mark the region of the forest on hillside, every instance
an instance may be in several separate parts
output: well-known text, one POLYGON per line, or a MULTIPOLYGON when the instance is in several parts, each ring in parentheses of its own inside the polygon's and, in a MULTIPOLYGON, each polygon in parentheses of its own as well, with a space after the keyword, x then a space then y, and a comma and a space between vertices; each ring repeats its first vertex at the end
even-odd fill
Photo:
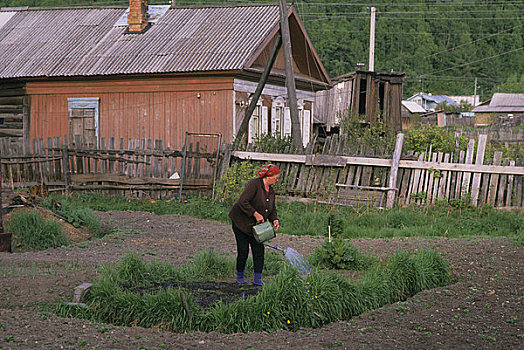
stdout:
MULTIPOLYGON (((333 0, 303 0, 292 1, 325 68, 332 78, 356 70, 359 64, 363 64, 362 69, 367 69, 369 52, 370 9, 373 5, 376 9, 375 50, 375 71, 386 72, 405 72, 407 76, 404 86, 404 98, 421 91, 428 93, 455 95, 462 94, 473 95, 477 79, 477 93, 484 101, 495 92, 524 93, 524 1, 454 0, 357 0, 353 1, 333 0)), ((0 7, 13 6, 126 6, 129 0, 0 0, 0 7)), ((238 4, 251 2, 239 0, 177 1, 178 6, 205 4, 238 4)), ((149 0, 149 4, 170 4, 170 0, 149 0)), ((274 1, 256 0, 256 2, 278 2, 274 1)))

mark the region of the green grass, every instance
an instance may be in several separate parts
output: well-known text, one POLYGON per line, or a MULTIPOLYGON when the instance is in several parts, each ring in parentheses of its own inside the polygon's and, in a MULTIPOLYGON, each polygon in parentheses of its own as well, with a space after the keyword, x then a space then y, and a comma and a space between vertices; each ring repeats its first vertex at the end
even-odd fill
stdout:
POLYGON ((199 252, 194 261, 179 267, 160 262, 144 263, 134 252, 124 256, 117 264, 105 266, 88 294, 87 309, 60 304, 54 310, 59 316, 85 318, 94 321, 126 326, 154 327, 178 332, 195 331, 230 333, 260 331, 274 331, 279 329, 296 330, 303 328, 319 327, 340 320, 347 320, 366 311, 375 309, 389 303, 403 300, 425 289, 441 286, 449 282, 449 265, 436 251, 422 251, 414 256, 404 252, 397 252, 383 264, 377 263, 371 266, 360 280, 356 283, 335 272, 314 268, 310 274, 303 276, 281 260, 276 259, 271 262, 280 266, 279 271, 265 285, 257 295, 228 304, 219 301, 211 307, 201 308, 192 299, 191 294, 185 294, 186 306, 180 289, 168 288, 155 294, 134 293, 136 289, 166 282, 205 281, 234 276, 234 261, 212 251, 207 250, 199 252))
POLYGON ((45 219, 35 210, 29 211, 25 210, 14 211, 12 216, 6 223, 5 227, 6 231, 14 234, 15 240, 25 250, 43 250, 49 248, 54 248, 69 244, 69 243, 60 225, 57 221, 50 219, 45 219))
MULTIPOLYGON (((338 235, 342 238, 378 238, 401 237, 457 237, 480 236, 493 237, 506 236, 512 238, 524 229, 524 216, 516 212, 500 211, 489 207, 479 208, 458 208, 442 205, 437 206, 398 208, 380 210, 366 207, 344 207, 294 202, 284 203, 276 203, 282 227, 278 233, 300 235, 327 236, 329 216, 336 217, 338 235)), ((158 214, 179 214, 229 223, 228 213, 232 203, 214 202, 206 197, 190 197, 183 204, 176 201, 142 201, 113 196, 104 196, 98 193, 90 195, 76 195, 69 199, 77 205, 101 211, 116 210, 135 210, 152 212, 158 214)))
POLYGON ((84 226, 96 237, 100 238, 104 236, 105 232, 103 232, 101 223, 95 213, 90 208, 83 206, 81 202, 76 201, 68 197, 49 197, 42 200, 41 204, 64 218, 69 223, 76 227, 84 226))

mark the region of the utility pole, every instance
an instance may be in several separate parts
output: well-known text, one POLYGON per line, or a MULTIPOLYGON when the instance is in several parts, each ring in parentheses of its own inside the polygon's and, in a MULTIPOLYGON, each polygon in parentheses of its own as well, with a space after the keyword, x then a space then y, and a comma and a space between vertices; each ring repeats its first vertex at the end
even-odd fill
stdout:
POLYGON ((477 97, 477 79, 475 76, 474 85, 474 94, 473 107, 477 106, 476 105, 477 97))
POLYGON ((375 14, 376 8, 371 6, 370 32, 370 41, 369 46, 370 44, 369 51, 369 71, 374 71, 374 59, 375 39, 375 14))
POLYGON ((291 46, 288 18, 288 9, 285 0, 279 0, 280 9, 282 42, 285 66, 286 82, 288 101, 290 111, 291 123, 291 130, 294 148, 300 153, 303 153, 303 144, 298 112, 295 81, 293 69, 293 60, 291 46))

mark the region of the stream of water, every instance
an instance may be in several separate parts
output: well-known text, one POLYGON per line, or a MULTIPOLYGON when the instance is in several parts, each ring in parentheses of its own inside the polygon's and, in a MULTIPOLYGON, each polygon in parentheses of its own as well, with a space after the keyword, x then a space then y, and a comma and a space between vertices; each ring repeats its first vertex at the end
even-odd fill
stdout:
POLYGON ((298 270, 302 275, 305 275, 311 273, 311 267, 309 263, 304 259, 300 253, 293 249, 289 247, 285 249, 285 256, 286 258, 292 266, 298 270))

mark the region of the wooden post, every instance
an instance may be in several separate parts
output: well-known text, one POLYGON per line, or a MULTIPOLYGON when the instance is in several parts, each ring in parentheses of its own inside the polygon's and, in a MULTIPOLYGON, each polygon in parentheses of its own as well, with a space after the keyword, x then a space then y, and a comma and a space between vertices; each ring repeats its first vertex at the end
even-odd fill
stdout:
MULTIPOLYGON (((1 165, 1 157, 3 153, 1 152, 0 153, 0 233, 4 233, 3 222, 2 213, 3 209, 2 202, 2 184, 1 165)), ((1 151, 1 148, 0 150, 1 151)))
POLYGON ((387 193, 386 207, 391 209, 394 205, 396 193, 396 186, 399 164, 403 146, 404 134, 402 133, 397 134, 396 142, 393 154, 391 168, 390 172, 388 185, 389 189, 387 193))
POLYGON ((283 44, 284 61, 285 65, 286 84, 291 121, 292 126, 291 131, 293 140, 293 144, 296 150, 301 154, 303 153, 303 143, 298 113, 295 79, 293 69, 293 63, 288 18, 288 10, 286 0, 279 0, 281 23, 281 29, 283 44))
MULTIPOLYGON (((22 130, 23 138, 22 136, 23 142, 23 154, 25 155, 29 155, 30 151, 30 103, 29 96, 25 95, 23 99, 23 109, 22 126, 23 132, 22 130)), ((25 86, 24 89, 25 91, 25 86)))
MULTIPOLYGON (((487 140, 487 136, 488 135, 484 134, 479 136, 478 145, 475 163, 475 165, 483 165, 485 150, 487 140)), ((472 205, 474 206, 478 206, 478 201, 480 186, 481 174, 476 172, 473 176, 472 189, 471 187, 472 205)))
POLYGON ((65 192, 67 196, 70 194, 69 183, 69 167, 68 162, 69 164, 68 147, 65 143, 62 147, 62 166, 64 179, 65 187, 65 192))
POLYGON ((246 130, 253 112, 256 106, 267 80, 282 44, 282 39, 281 35, 277 35, 275 44, 274 44, 271 55, 267 63, 264 71, 257 86, 257 87, 248 107, 248 109, 244 118, 237 133, 233 146, 233 150, 236 150, 246 130))

